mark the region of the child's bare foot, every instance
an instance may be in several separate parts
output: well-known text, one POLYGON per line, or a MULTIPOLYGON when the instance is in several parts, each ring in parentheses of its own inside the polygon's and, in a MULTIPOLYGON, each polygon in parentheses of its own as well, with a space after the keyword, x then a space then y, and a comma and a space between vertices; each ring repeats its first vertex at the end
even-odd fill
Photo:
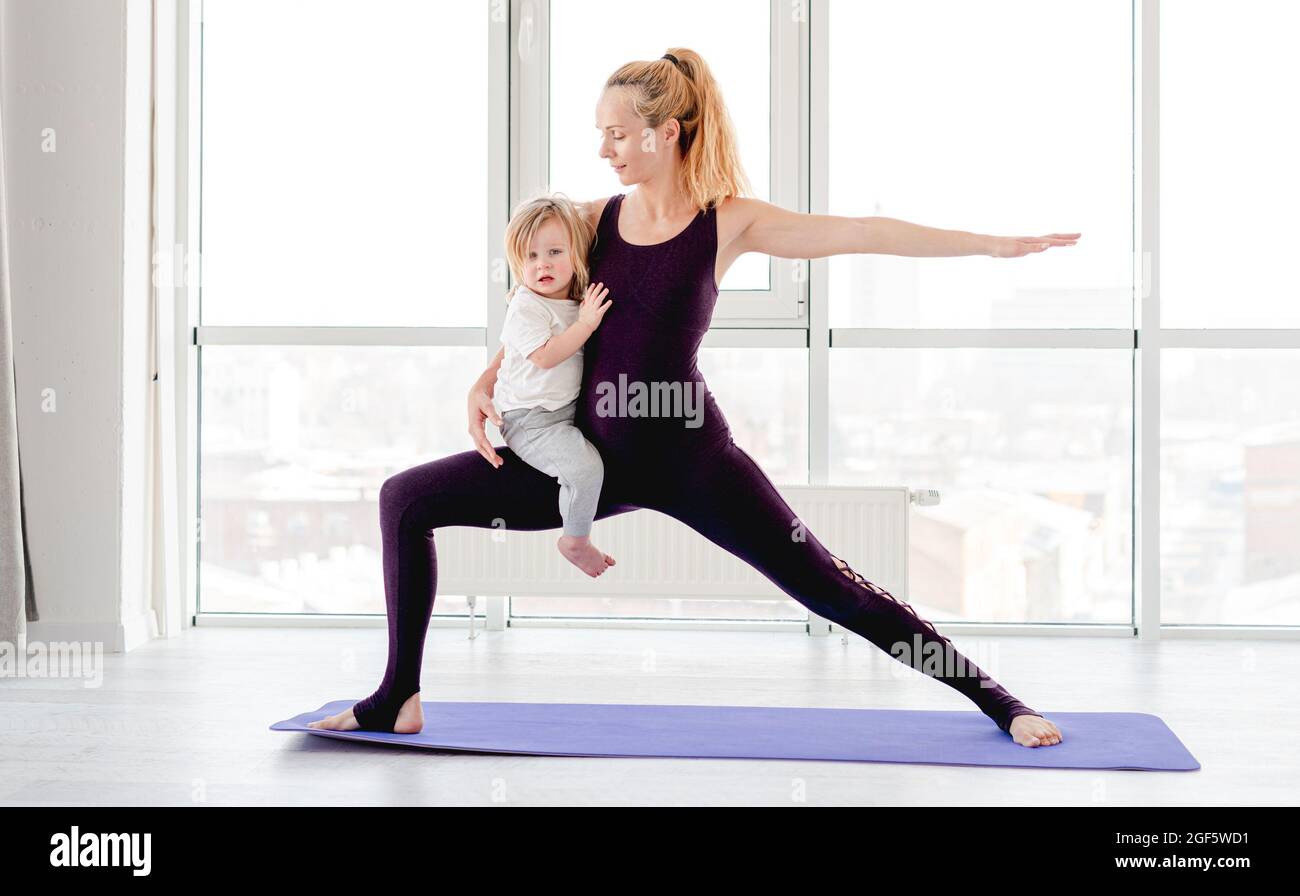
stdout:
POLYGON ((557 546, 562 554, 571 562, 590 576, 595 577, 600 575, 610 566, 615 565, 614 559, 601 551, 591 543, 589 537, 566 536, 557 539, 557 546))
MULTIPOLYGON (((421 693, 417 692, 404 702, 397 716, 392 733, 405 734, 414 734, 421 732, 424 722, 422 708, 419 698, 421 693)), ((308 723, 307 727, 312 728, 347 731, 359 730, 360 726, 355 717, 351 707, 337 714, 314 722, 308 723)))
POLYGON ((1023 746, 1032 747, 1054 745, 1061 742, 1062 738, 1061 732, 1055 724, 1041 716, 1033 715, 1021 715, 1012 720, 1009 732, 1015 742, 1023 746))

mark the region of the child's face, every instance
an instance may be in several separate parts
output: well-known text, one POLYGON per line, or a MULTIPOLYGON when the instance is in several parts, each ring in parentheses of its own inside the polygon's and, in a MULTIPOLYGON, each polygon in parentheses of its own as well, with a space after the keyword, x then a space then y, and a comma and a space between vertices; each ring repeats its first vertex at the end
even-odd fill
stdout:
POLYGON ((573 263, 564 229, 555 218, 550 218, 539 227, 533 238, 526 255, 524 272, 526 285, 535 292, 550 298, 566 298, 573 274, 573 263))

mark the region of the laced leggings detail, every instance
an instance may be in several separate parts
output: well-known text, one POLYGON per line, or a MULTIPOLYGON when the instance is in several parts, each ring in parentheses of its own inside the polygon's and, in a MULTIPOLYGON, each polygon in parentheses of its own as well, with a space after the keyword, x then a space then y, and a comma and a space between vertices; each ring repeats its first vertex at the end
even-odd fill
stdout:
POLYGON ((850 567, 848 563, 832 554, 831 558, 836 564, 840 571, 867 590, 879 597, 883 597, 893 601, 904 608, 923 625, 928 627, 935 636, 951 646, 951 640, 939 632, 930 621, 926 620, 919 616, 911 605, 895 597, 889 592, 870 582, 850 567))
POLYGON ((913 607, 862 576, 840 557, 827 553, 838 572, 878 599, 890 601, 896 608, 896 618, 887 619, 877 610, 866 609, 838 620, 833 614, 827 617, 857 632, 888 651, 890 637, 894 648, 910 633, 912 642, 943 644, 944 672, 938 674, 925 667, 915 651, 911 651, 911 667, 940 680, 967 696, 1005 732, 1009 733, 1011 721, 1019 715, 1041 715, 1020 701, 959 652, 948 637, 940 633, 930 621, 920 617, 913 607), (883 639, 877 635, 887 629, 892 630, 892 634, 883 639), (864 612, 869 620, 874 614, 875 621, 861 622, 864 612))

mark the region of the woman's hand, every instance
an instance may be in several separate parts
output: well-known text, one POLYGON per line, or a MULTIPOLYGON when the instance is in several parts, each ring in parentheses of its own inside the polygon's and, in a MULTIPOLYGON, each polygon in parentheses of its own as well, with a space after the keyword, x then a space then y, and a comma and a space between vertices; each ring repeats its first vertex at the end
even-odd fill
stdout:
POLYGON ((468 398, 468 431, 479 453, 497 469, 504 462, 493 448, 485 433, 485 420, 489 419, 500 428, 502 422, 493 402, 491 393, 481 377, 471 389, 468 398))
POLYGON ((579 321, 589 326, 593 332, 597 329, 612 300, 607 300, 601 306, 602 301, 608 293, 608 289, 603 287, 603 283, 589 284, 579 310, 579 321))
POLYGON ((1039 237, 990 237, 988 251, 984 254, 1000 258, 1014 258, 1041 251, 1053 246, 1073 246, 1081 233, 1065 234, 1057 233, 1039 237))

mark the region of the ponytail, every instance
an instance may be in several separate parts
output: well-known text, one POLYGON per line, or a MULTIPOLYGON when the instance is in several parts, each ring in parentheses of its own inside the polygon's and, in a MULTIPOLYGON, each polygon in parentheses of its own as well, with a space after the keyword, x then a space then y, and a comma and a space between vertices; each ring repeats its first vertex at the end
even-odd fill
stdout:
POLYGON ((605 87, 627 88, 635 113, 654 129, 669 119, 677 119, 681 128, 679 146, 682 157, 680 186, 698 209, 709 208, 732 196, 752 195, 752 188, 740 162, 736 132, 712 72, 699 54, 689 48, 670 48, 664 58, 650 62, 638 61, 625 64, 607 79, 605 87))

